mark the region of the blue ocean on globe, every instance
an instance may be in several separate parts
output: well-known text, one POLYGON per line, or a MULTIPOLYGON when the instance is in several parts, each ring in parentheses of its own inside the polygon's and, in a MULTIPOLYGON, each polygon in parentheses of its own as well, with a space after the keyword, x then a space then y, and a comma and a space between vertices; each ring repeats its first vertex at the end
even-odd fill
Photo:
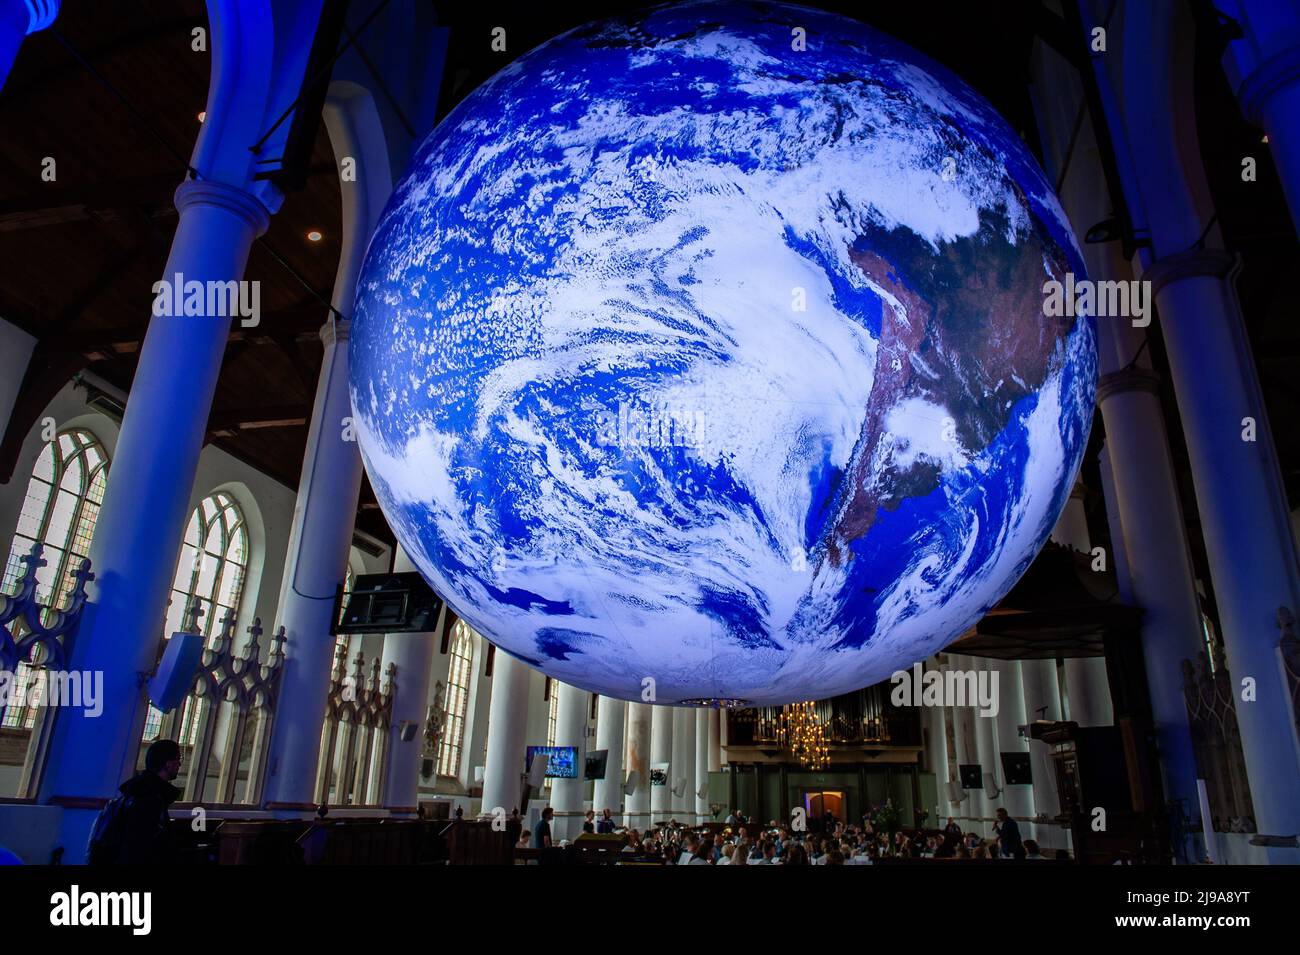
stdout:
POLYGON ((1044 283, 1085 269, 1053 191, 1020 139, 984 100, 946 70, 872 28, 840 16, 785 4, 709 2, 670 6, 577 28, 522 56, 465 99, 425 140, 383 214, 360 273, 349 349, 356 434, 380 506, 409 557, 456 613, 503 650, 566 683, 618 698, 673 703, 714 699, 764 704, 823 698, 871 684, 939 650, 971 626, 1016 582, 1049 534, 1070 492, 1087 439, 1097 378, 1093 319, 1044 316, 1044 283))

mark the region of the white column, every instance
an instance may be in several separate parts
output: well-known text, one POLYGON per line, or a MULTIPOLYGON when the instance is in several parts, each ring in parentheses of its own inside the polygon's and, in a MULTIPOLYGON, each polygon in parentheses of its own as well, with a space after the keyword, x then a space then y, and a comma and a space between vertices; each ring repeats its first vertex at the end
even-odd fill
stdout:
POLYGON ((0 0, 0 90, 4 86, 25 36, 44 29, 51 25, 58 16, 61 0, 0 0))
MULTIPOLYGON (((1213 220, 1212 203, 1192 128, 1180 122, 1193 100, 1189 11, 1180 5, 1136 4, 1123 8, 1124 52, 1116 64, 1123 69, 1124 100, 1107 115, 1117 140, 1140 159, 1124 182, 1126 196, 1152 241, 1139 255, 1143 279, 1151 283, 1185 436, 1230 675, 1238 689, 1243 678, 1254 681, 1254 700, 1237 699, 1236 711, 1260 840, 1277 842, 1265 850, 1271 862, 1294 863, 1300 859, 1295 837, 1300 831, 1300 746, 1286 684, 1279 668, 1277 610, 1300 606, 1300 573, 1278 461, 1254 362, 1233 287, 1234 257, 1215 248, 1220 237, 1205 225, 1213 220)), ((1178 666, 1177 658, 1163 660, 1164 666, 1178 666)))
POLYGON ((710 772, 722 772, 721 725, 726 713, 719 709, 710 709, 708 721, 709 729, 708 758, 708 767, 710 772))
MULTIPOLYGON (((1020 661, 1002 661, 997 664, 999 676, 999 711, 996 718, 996 736, 999 753, 1023 753, 1028 751, 1028 741, 1019 736, 1019 727, 1027 723, 1024 704, 1020 661)), ((999 803, 1019 822, 1022 838, 1036 838, 1035 824, 1026 821, 1035 815, 1032 785, 1008 785, 1000 758, 995 773, 1003 790, 999 803)))
MULTIPOLYGON (((102 712, 91 718, 81 709, 67 708, 60 712, 42 801, 62 797, 75 800, 110 796, 134 770, 147 705, 139 676, 153 672, 206 425, 231 324, 230 316, 154 317, 142 348, 90 554, 95 580, 74 647, 72 669, 103 673, 102 712)), ((165 271, 170 283, 178 272, 188 281, 242 280, 251 244, 270 224, 266 208, 246 191, 221 182, 187 181, 178 188, 175 198, 179 219, 165 271)), ((65 811, 64 842, 69 862, 80 861, 93 812, 65 811)))
POLYGON ((295 510, 279 605, 279 620, 286 630, 285 659, 264 795, 267 807, 295 810, 311 807, 334 643, 330 634, 335 592, 345 575, 361 478, 361 461, 354 442, 343 440, 341 421, 351 413, 347 382, 348 322, 327 323, 320 331, 324 355, 295 510))
POLYGON ((947 786, 955 772, 950 768, 947 745, 947 725, 948 713, 945 707, 925 707, 923 712, 929 723, 929 739, 928 762, 936 780, 936 804, 922 807, 932 814, 931 821, 935 827, 942 828, 946 823, 947 816, 956 814, 957 810, 948 800, 947 786))
POLYGON ((567 684, 559 683, 555 746, 573 746, 576 750, 576 778, 553 778, 551 782, 551 805, 555 812, 552 828, 553 837, 557 842, 561 839, 574 840, 581 832, 585 783, 582 777, 585 761, 587 715, 590 702, 588 692, 567 684))
POLYGON ((686 780, 685 792, 682 798, 684 822, 693 822, 695 817, 695 806, 696 802, 695 791, 697 787, 696 777, 695 756, 696 724, 697 710, 692 707, 681 707, 684 711, 683 728, 684 765, 682 775, 686 780))
POLYGON ((627 797, 625 822, 629 826, 643 832, 650 820, 651 800, 650 777, 652 723, 652 706, 646 703, 628 702, 628 720, 629 725, 626 768, 628 773, 635 772, 638 777, 634 791, 627 797))
MULTIPOLYGON (((334 645, 329 633, 335 591, 345 576, 362 473, 360 452, 345 425, 352 413, 348 379, 348 320, 329 320, 321 330, 324 352, 300 479, 279 601, 279 620, 286 632, 285 660, 264 796, 267 807, 292 810, 310 807, 334 645)), ((373 227, 391 189, 391 177, 374 106, 368 95, 332 95, 323 114, 336 156, 357 158, 357 181, 342 182, 342 248, 332 296, 332 307, 345 317, 351 314, 357 277, 373 227)))
POLYGON ((596 748, 608 751, 605 777, 594 782, 592 808, 599 818, 607 807, 615 820, 621 819, 624 794, 622 789, 624 775, 623 760, 624 756, 623 745, 625 721, 628 704, 624 701, 601 695, 598 701, 596 748))
MULTIPOLYGON (((1023 699, 1026 721, 1031 722, 1040 719, 1057 722, 1061 717, 1055 662, 1051 660, 1020 660, 1023 699)), ((1049 753, 1049 744, 1040 740, 1028 743, 1033 781, 1033 804, 1036 815, 1052 818, 1060 813, 1060 804, 1056 790, 1055 775, 1049 753)), ((1035 826, 1040 847, 1067 848, 1067 831, 1053 824, 1040 824, 1035 826)))
MULTIPOLYGON (((1166 798, 1184 799, 1194 806, 1196 770, 1182 689, 1181 659, 1196 656, 1201 626, 1185 524, 1159 394, 1159 380, 1151 369, 1144 331, 1121 317, 1108 317, 1097 320, 1100 374, 1097 402, 1105 426, 1110 472, 1103 474, 1113 551, 1104 556, 1116 570, 1122 598, 1144 609, 1141 642, 1166 798)), ((1082 230, 1112 214, 1113 209, 1093 130, 1100 116, 1075 129, 1075 109, 1042 110, 1040 128, 1050 145, 1046 152, 1061 158, 1049 173, 1062 180, 1061 201, 1072 223, 1082 230)), ((1080 242, 1091 279, 1127 282, 1135 276, 1118 243, 1092 244, 1080 242)), ((1077 84, 1075 67, 1045 50, 1035 66, 1035 85, 1056 94, 1077 84)), ((1132 168, 1123 134, 1111 123, 1117 161, 1125 171, 1132 168)), ((1067 691, 1074 711, 1076 699, 1092 700, 1092 693, 1076 688, 1075 667, 1067 667, 1067 691)), ((1109 112, 1115 101, 1102 70, 1098 83, 1109 112)), ((1141 204, 1126 184, 1131 213, 1141 221, 1141 204)), ((1096 716, 1090 704, 1085 709, 1086 722, 1096 716)))
MULTIPOLYGON (((671 708, 672 714, 672 732, 670 785, 676 789, 680 780, 685 778, 688 791, 693 767, 693 756, 690 749, 693 744, 693 735, 688 724, 688 708, 675 706, 671 708)), ((671 814, 679 823, 685 822, 688 809, 687 792, 679 796, 675 794, 671 797, 671 814)), ((693 811, 693 798, 688 804, 693 811)))
MULTIPOLYGON (((960 766, 980 763, 977 738, 975 710, 968 706, 953 706, 952 710, 957 760, 958 765, 953 777, 961 783, 960 766)), ((967 818, 961 823, 964 830, 982 830, 983 823, 978 821, 988 815, 985 797, 981 787, 966 791, 967 796, 960 806, 953 808, 953 815, 967 818)), ((973 659, 965 655, 948 654, 948 662, 944 669, 963 673, 975 672, 973 659)))
POLYGON ((499 807, 509 814, 521 805, 521 777, 524 771, 531 669, 506 652, 498 650, 494 665, 488 723, 488 742, 483 785, 482 812, 492 813, 499 807))
POLYGON ((1240 100, 1243 114, 1254 124, 1264 129, 1291 212, 1292 221, 1300 232, 1300 5, 1274 0, 1216 0, 1215 6, 1231 16, 1243 29, 1244 36, 1227 44, 1223 57, 1225 71, 1240 100))
MULTIPOLYGON (((1107 671, 1104 657, 1068 657, 1064 662, 1069 718, 1082 726, 1100 726, 1111 725, 1113 721, 1107 671)), ((1052 535, 1052 541, 1084 554, 1091 554, 1091 541, 1080 487, 1076 486, 1052 535)))
MULTIPOLYGON (((1178 254, 1156 262, 1145 274, 1153 283, 1193 471, 1193 479, 1230 673, 1238 690, 1236 709, 1259 834, 1293 838, 1300 830, 1300 747, 1287 687, 1278 659, 1277 608, 1300 606, 1295 547, 1265 407, 1228 276, 1232 261, 1222 253, 1178 254), (1243 679, 1255 681, 1254 700, 1244 701, 1240 690, 1243 679), (1254 421, 1255 440, 1243 440, 1248 418, 1254 421)), ((1268 853, 1273 862, 1300 863, 1300 850, 1277 848, 1268 853)))
MULTIPOLYGON (((651 767, 671 763, 673 759, 673 708, 667 705, 651 705, 651 767)), ((651 824, 658 824, 668 819, 672 810, 671 781, 675 768, 669 765, 667 783, 662 786, 651 786, 650 793, 651 824)))
POLYGON ((695 747, 694 751, 695 761, 695 810, 697 822, 704 822, 713 819, 709 807, 711 801, 716 801, 716 794, 707 791, 709 780, 709 759, 710 715, 716 711, 711 708, 695 712, 695 747), (699 795, 700 790, 704 790, 704 795, 699 795))
MULTIPOLYGON (((977 750, 984 778, 991 775, 996 787, 1002 778, 997 731, 998 718, 993 714, 987 715, 979 708, 972 709, 976 733, 977 750)), ((993 836, 992 823, 996 809, 1003 806, 1000 796, 989 796, 985 794, 985 820, 980 829, 988 837, 993 836)), ((991 679, 991 674, 998 669, 997 661, 976 657, 973 662, 981 679, 991 679)), ((1005 692, 1005 688, 999 684, 999 695, 1005 692)))
POLYGON ((395 665, 392 716, 388 735, 387 766, 383 803, 393 814, 414 814, 417 810, 420 765, 427 714, 430 682, 437 635, 432 632, 389 634, 385 636, 380 673, 387 674, 390 664, 395 665), (406 742, 401 739, 402 723, 414 724, 414 736, 406 742))

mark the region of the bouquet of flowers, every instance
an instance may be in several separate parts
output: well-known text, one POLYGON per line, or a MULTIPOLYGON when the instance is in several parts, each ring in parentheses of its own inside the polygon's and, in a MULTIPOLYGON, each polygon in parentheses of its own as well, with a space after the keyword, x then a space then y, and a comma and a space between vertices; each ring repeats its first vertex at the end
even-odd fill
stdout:
POLYGON ((883 804, 875 808, 871 815, 871 822, 873 829, 877 832, 887 833, 891 836, 901 828, 901 815, 897 807, 892 804, 892 800, 888 800, 883 804))

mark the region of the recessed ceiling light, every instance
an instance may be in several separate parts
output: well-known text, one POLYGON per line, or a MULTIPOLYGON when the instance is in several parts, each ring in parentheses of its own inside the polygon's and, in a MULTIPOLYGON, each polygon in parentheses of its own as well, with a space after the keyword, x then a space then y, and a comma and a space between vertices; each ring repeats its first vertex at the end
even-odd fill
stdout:
POLYGON ((201 111, 197 114, 197 118, 200 123, 204 122, 206 118, 206 111, 201 111))
POLYGON ((322 233, 315 230, 313 230, 307 233, 307 238, 313 242, 319 242, 322 238, 322 233))

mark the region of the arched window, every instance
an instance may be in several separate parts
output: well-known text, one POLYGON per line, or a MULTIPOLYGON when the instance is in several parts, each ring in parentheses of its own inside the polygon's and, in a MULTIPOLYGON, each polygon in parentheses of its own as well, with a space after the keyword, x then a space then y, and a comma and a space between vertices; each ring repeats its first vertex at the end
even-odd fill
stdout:
POLYGON ((547 682, 549 693, 549 709, 548 714, 547 747, 556 745, 558 716, 559 682, 548 677, 547 682))
MULTIPOLYGON (((187 608, 196 600, 204 613, 199 619, 200 629, 206 638, 218 632, 227 612, 238 615, 249 555, 248 536, 242 512, 232 495, 219 491, 204 498, 191 514, 177 566, 163 632, 165 638, 182 628, 187 608)), ((184 745, 193 745, 198 729, 193 699, 184 706, 184 716, 177 740, 184 745)), ((143 740, 153 740, 161 728, 163 714, 150 705, 142 736, 143 740)))
MULTIPOLYGON (((2 590, 12 594, 23 571, 21 560, 38 540, 44 544, 45 566, 37 570, 37 600, 55 608, 62 606, 74 584, 73 573, 87 556, 106 486, 109 459, 97 440, 90 432, 76 428, 61 433, 44 446, 33 470, 5 566, 2 590)), ((35 706, 8 706, 2 725, 11 728, 32 728, 35 723, 35 706)), ((25 700, 32 667, 22 661, 14 675, 15 687, 11 698, 25 700)))
POLYGON ((437 769, 438 776, 459 776, 472 667, 473 649, 473 632, 463 620, 458 620, 454 627, 450 650, 451 656, 447 689, 444 697, 443 732, 439 745, 437 769))
POLYGON ((75 429, 61 433, 44 447, 33 470, 4 572, 3 590, 10 593, 23 572, 20 558, 27 555, 36 541, 44 542, 47 566, 38 570, 38 596, 41 601, 59 607, 74 584, 72 573, 87 554, 106 487, 108 459, 101 445, 88 431, 75 429))
POLYGON ((242 512, 231 495, 218 491, 203 499, 191 514, 177 568, 165 628, 167 636, 180 629, 187 609, 196 600, 204 611, 199 624, 205 637, 217 632, 227 613, 238 613, 248 562, 248 536, 242 512))

